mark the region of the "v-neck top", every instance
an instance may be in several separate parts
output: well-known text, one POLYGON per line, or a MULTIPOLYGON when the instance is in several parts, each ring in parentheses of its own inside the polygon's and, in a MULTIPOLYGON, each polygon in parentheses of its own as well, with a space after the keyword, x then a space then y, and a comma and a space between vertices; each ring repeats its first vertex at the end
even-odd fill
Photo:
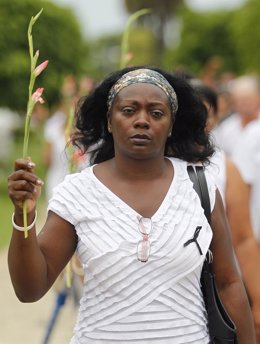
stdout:
MULTIPOLYGON (((100 189, 104 188, 104 192, 110 194, 111 198, 120 203, 123 208, 127 208, 136 216, 142 217, 142 215, 140 214, 112 191, 102 182, 96 176, 94 172, 94 169, 95 165, 89 167, 89 170, 93 179, 95 179, 96 183, 100 185, 100 189)), ((167 201, 168 196, 171 192, 172 188, 174 188, 177 178, 172 178, 172 179, 167 192, 163 200, 158 208, 155 212, 151 217, 152 220, 155 220, 158 215, 164 208, 164 204, 168 202, 167 201)), ((173 169, 174 171, 174 167, 172 161, 173 160, 171 160, 167 158, 171 163, 173 169)))
MULTIPOLYGON (((53 197, 49 202, 48 208, 74 225, 78 238, 77 253, 84 271, 84 286, 77 320, 70 344, 113 344, 117 343, 136 344, 188 344, 209 344, 205 307, 200 287, 200 275, 204 259, 212 238, 212 231, 201 207, 199 198, 193 187, 187 172, 187 163, 178 159, 170 158, 174 168, 174 176, 167 193, 159 208, 151 218, 152 228, 149 236, 150 254, 147 262, 140 262, 137 257, 137 248, 142 236, 139 227, 139 214, 102 183, 93 173, 93 166, 73 175, 68 175, 63 182, 55 188, 53 197), (196 241, 192 240, 199 227, 199 234, 196 241)), ((212 209, 215 202, 215 182, 206 174, 212 209)))

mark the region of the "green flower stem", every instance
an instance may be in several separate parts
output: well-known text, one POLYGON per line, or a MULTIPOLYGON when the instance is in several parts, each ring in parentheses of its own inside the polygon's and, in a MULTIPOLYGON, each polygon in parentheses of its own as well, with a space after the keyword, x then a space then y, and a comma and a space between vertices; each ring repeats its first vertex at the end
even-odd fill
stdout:
POLYGON ((28 236, 28 231, 27 216, 27 205, 25 201, 23 201, 23 216, 24 230, 24 234, 25 240, 28 236))
POLYGON ((68 120, 65 132, 66 142, 69 144, 68 149, 68 167, 69 173, 72 173, 73 171, 73 158, 72 160, 73 155, 73 151, 72 146, 70 141, 70 137, 72 130, 73 126, 74 114, 74 108, 72 105, 69 110, 68 119, 68 120))
POLYGON ((28 153, 28 146, 29 142, 30 128, 31 117, 33 108, 34 105, 32 101, 29 101, 28 104, 27 108, 27 112, 25 124, 24 133, 23 151, 23 157, 26 158, 28 153))
POLYGON ((123 34, 121 45, 121 51, 120 68, 125 68, 128 61, 127 60, 127 54, 129 51, 129 38, 131 25, 132 25, 134 21, 136 21, 139 17, 147 14, 151 12, 151 10, 149 9, 142 9, 132 14, 129 18, 126 25, 126 28, 123 34))
MULTIPOLYGON (((28 154, 29 136, 30 132, 30 128, 31 116, 35 103, 32 99, 32 94, 35 81, 36 78, 34 74, 34 69, 35 69, 38 57, 38 53, 33 56, 33 45, 32 28, 34 24, 42 13, 43 9, 41 9, 41 10, 36 16, 31 18, 28 29, 28 36, 29 50, 31 66, 30 67, 30 75, 29 90, 27 107, 27 111, 25 125, 24 133, 23 152, 23 157, 26 158, 28 154)), ((24 233, 24 237, 27 238, 28 236, 27 213, 27 205, 25 200, 23 203, 23 211, 24 233)))

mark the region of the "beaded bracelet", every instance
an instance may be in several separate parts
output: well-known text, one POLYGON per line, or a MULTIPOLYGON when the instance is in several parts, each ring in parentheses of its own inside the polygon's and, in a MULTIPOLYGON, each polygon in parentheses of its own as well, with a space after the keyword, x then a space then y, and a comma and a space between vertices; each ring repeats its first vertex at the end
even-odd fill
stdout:
MULTIPOLYGON (((25 231, 25 227, 21 227, 17 225, 14 221, 14 212, 12 215, 12 222, 13 228, 15 228, 17 230, 21 231, 25 231)), ((27 230, 28 230, 32 229, 35 225, 37 218, 37 211, 35 211, 35 217, 32 223, 28 226, 27 225, 27 230)))

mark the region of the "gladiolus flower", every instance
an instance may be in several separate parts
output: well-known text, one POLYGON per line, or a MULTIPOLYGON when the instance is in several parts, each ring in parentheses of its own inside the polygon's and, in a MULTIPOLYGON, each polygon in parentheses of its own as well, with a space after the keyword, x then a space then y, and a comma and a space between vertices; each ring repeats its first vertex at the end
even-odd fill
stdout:
POLYGON ((47 59, 46 61, 45 61, 35 68, 34 72, 35 76, 38 76, 47 66, 49 62, 47 59))
POLYGON ((126 62, 130 63, 129 62, 133 59, 133 53, 132 52, 128 52, 126 56, 126 62))
POLYGON ((130 61, 130 60, 132 57, 129 53, 128 55, 129 49, 129 39, 130 31, 132 23, 138 19, 139 17, 150 13, 152 11, 149 9, 142 9, 132 14, 129 18, 127 22, 126 27, 124 31, 121 43, 121 53, 120 64, 120 68, 124 68, 130 61))
POLYGON ((37 103, 39 101, 42 105, 44 102, 44 101, 42 97, 41 97, 44 90, 44 88, 38 88, 32 95, 32 99, 34 103, 37 103))
MULTIPOLYGON (((39 56, 39 51, 38 49, 34 55, 33 44, 32 30, 33 26, 41 14, 43 10, 42 8, 41 10, 36 16, 31 18, 28 28, 27 34, 28 38, 30 59, 31 62, 29 88, 28 86, 29 91, 29 95, 27 105, 27 110, 25 123, 24 134, 23 153, 23 157, 28 157, 28 149, 30 129, 30 123, 32 112, 34 107, 37 102, 44 103, 42 96, 41 98, 44 88, 38 88, 32 95, 32 89, 33 91, 35 81, 38 75, 46 68, 48 64, 48 59, 42 63, 37 67, 36 66, 37 61, 39 56)), ((27 214, 27 205, 26 201, 23 201, 23 211, 24 233, 24 237, 26 238, 28 237, 27 214)))

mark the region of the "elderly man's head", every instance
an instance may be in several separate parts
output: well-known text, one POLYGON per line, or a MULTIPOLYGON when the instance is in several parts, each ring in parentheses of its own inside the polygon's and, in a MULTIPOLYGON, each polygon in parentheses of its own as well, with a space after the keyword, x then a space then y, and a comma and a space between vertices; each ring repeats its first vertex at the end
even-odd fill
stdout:
POLYGON ((260 108, 260 86, 259 79, 255 76, 249 76, 245 75, 238 78, 230 82, 229 89, 231 93, 233 100, 233 104, 234 110, 238 113, 243 117, 247 117, 258 116, 260 108))

